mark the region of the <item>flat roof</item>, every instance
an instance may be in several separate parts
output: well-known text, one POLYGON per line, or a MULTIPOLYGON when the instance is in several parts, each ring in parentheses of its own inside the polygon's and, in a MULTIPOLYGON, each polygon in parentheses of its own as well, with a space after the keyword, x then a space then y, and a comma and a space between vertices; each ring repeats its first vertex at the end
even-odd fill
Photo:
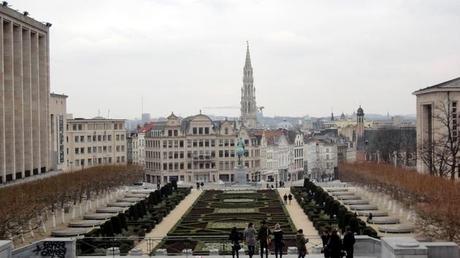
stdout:
POLYGON ((0 14, 7 16, 4 18, 9 19, 11 19, 11 21, 27 26, 32 27, 45 33, 48 34, 51 23, 38 21, 28 16, 30 14, 26 11, 22 12, 8 7, 8 3, 4 0, 0 5, 0 14))

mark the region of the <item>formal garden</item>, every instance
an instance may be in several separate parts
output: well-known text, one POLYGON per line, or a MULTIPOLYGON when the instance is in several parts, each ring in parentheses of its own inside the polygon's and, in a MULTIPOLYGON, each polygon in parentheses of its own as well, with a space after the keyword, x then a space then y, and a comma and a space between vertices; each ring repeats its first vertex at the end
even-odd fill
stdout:
POLYGON ((325 231, 336 228, 341 230, 344 232, 346 227, 349 226, 357 235, 367 235, 373 237, 377 237, 377 232, 363 221, 354 213, 350 211, 338 201, 336 200, 320 187, 316 185, 308 179, 305 179, 303 187, 291 187, 291 191, 298 202, 316 229, 320 234, 325 231))
MULTIPOLYGON (((257 230, 262 220, 266 220, 269 227, 273 228, 276 223, 279 223, 284 233, 287 237, 292 236, 292 238, 286 240, 286 246, 295 246, 295 242, 293 237, 295 234, 295 228, 288 215, 277 192, 272 190, 248 190, 232 191, 208 190, 203 193, 186 214, 175 226, 168 234, 168 236, 156 249, 166 249, 168 253, 179 253, 185 249, 191 249, 194 255, 206 255, 216 249, 221 254, 230 254, 231 248, 228 238, 231 228, 236 227, 242 233, 250 221, 254 223, 257 230)), ((244 245, 243 249, 248 250, 244 245)))
POLYGON ((98 228, 96 228, 82 239, 77 239, 77 249, 78 255, 91 255, 97 256, 106 254, 106 249, 110 247, 119 247, 122 255, 126 254, 134 247, 136 243, 144 238, 146 234, 150 232, 171 211, 190 193, 191 188, 178 188, 176 183, 169 183, 162 187, 159 191, 151 192, 147 198, 130 207, 124 212, 106 221, 98 228))

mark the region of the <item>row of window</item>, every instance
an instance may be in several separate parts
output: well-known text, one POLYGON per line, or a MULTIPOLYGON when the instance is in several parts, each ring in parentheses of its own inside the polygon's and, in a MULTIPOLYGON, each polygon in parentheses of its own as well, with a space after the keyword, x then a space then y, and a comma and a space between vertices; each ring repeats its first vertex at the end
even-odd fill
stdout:
MULTIPOLYGON (((76 159, 72 165, 71 162, 67 161, 69 167, 70 166, 74 165, 77 166, 82 166, 89 165, 87 166, 106 164, 112 164, 112 157, 101 157, 97 158, 80 159, 76 159), (86 161, 86 165, 85 163, 86 161)), ((124 163, 125 161, 125 156, 120 156, 116 157, 116 163, 124 163)))
MULTIPOLYGON (((82 135, 76 136, 74 136, 74 142, 76 143, 80 142, 82 143, 86 141, 87 142, 99 142, 112 141, 112 135, 108 134, 110 135, 87 135, 86 137, 82 135)), ((124 141, 125 139, 125 135, 123 134, 116 134, 116 141, 124 141)), ((67 136, 67 142, 69 142, 69 138, 67 136)))
MULTIPOLYGON (((72 124, 71 129, 74 131, 93 130, 109 130, 113 129, 116 130, 120 130, 124 129, 123 123, 93 123, 77 124, 73 123, 75 124, 72 124)), ((70 128, 69 125, 70 124, 67 124, 66 128, 68 132, 70 128)))
MULTIPOLYGON (((74 151, 75 154, 85 154, 85 149, 86 151, 86 153, 90 154, 93 153, 112 153, 112 146, 93 146, 91 147, 83 147, 75 148, 74 151)), ((117 145, 116 148, 116 152, 124 152, 125 150, 125 146, 123 145, 117 145)), ((67 147, 67 154, 69 154, 69 150, 67 147)))

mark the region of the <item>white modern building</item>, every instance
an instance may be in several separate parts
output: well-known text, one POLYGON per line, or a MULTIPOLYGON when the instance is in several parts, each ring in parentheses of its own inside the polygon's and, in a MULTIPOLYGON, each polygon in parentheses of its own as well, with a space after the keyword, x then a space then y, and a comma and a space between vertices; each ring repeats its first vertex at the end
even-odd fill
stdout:
POLYGON ((66 164, 67 170, 71 171, 78 170, 94 166, 105 165, 123 165, 127 164, 127 145, 125 124, 125 120, 121 119, 107 119, 99 117, 92 119, 85 119, 81 118, 67 119, 67 124, 66 128, 67 132, 66 136, 67 148, 66 153, 67 157, 66 164))
POLYGON ((67 143, 65 139, 66 135, 67 114, 66 107, 67 95, 51 93, 49 99, 50 126, 50 135, 51 157, 51 168, 54 170, 66 170, 66 166, 67 154, 66 156, 67 143))

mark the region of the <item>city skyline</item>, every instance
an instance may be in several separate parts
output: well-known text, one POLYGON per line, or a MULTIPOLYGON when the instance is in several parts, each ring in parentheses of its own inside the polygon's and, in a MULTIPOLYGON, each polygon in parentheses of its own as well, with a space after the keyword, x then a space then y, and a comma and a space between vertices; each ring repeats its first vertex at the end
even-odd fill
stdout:
MULTIPOLYGON (((259 106, 265 106, 265 115, 296 116, 327 116, 332 111, 337 114, 350 113, 362 104, 367 113, 414 114, 415 97, 411 93, 415 90, 457 77, 458 58, 460 37, 451 24, 457 24, 460 18, 456 15, 460 7, 455 1, 411 2, 388 1, 384 3, 373 1, 318 3, 291 2, 283 5, 276 1, 225 2, 187 1, 137 1, 132 3, 99 1, 95 3, 87 1, 61 3, 57 1, 9 1, 13 8, 30 12, 31 17, 45 17, 52 25, 50 53, 51 67, 51 87, 54 92, 69 95, 68 111, 78 117, 95 117, 99 112, 104 116, 110 109, 110 117, 131 118, 141 114, 141 98, 144 98, 143 111, 158 117, 172 112, 184 115, 195 114, 206 106, 239 106, 246 39, 250 43, 256 93, 259 106)), ((225 113, 204 111, 209 114, 239 116, 239 108, 225 113)))

